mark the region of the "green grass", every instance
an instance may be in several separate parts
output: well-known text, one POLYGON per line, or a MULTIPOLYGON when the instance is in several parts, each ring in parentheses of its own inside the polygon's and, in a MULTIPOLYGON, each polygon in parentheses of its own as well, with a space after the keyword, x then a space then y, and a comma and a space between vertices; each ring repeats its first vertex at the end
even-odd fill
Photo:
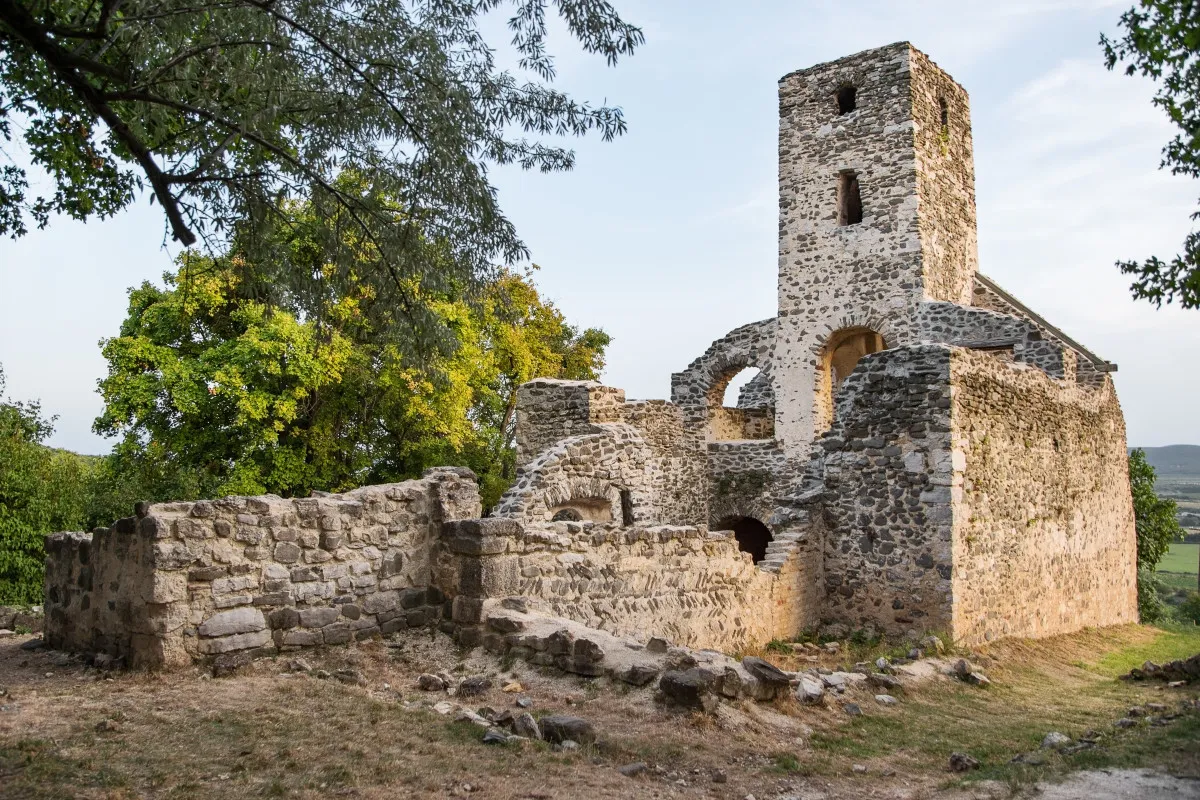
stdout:
POLYGON ((1166 572, 1196 575, 1200 556, 1200 544, 1174 543, 1157 567, 1159 572, 1166 572))
POLYGON ((1169 626, 1161 629, 1162 633, 1150 641, 1126 647, 1107 653, 1094 663, 1082 665, 1085 669, 1107 677, 1116 677, 1149 660, 1160 664, 1171 660, 1187 658, 1200 652, 1200 626, 1169 626))

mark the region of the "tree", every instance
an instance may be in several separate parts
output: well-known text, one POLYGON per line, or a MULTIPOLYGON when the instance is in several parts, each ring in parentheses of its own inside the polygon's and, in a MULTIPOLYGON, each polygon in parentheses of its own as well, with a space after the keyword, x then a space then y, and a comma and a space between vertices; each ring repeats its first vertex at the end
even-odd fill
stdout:
POLYGON ((1143 622, 1153 623, 1170 618, 1171 612, 1160 596, 1155 569, 1168 550, 1171 543, 1181 538, 1184 533, 1176 517, 1177 507, 1175 501, 1158 496, 1155 490, 1156 472, 1146 459, 1145 452, 1135 448, 1129 455, 1129 471, 1135 517, 1137 541, 1138 593, 1139 616, 1143 622))
POLYGON ((41 602, 44 558, 43 537, 53 531, 79 529, 85 520, 91 476, 96 461, 75 454, 45 447, 41 444, 53 431, 53 419, 43 416, 39 403, 3 399, 4 375, 0 368, 0 604, 41 602))
POLYGON ((1154 570, 1168 550, 1171 543, 1182 538, 1184 532, 1177 520, 1177 504, 1172 500, 1158 496, 1155 490, 1156 472, 1146 459, 1145 452, 1135 448, 1129 455, 1129 470, 1137 532, 1137 555, 1139 568, 1154 570))
POLYGON ((345 295, 327 294, 321 312, 313 314, 259 300, 252 284, 263 274, 240 259, 184 255, 179 273, 165 276, 164 290, 145 283, 130 293, 129 315, 118 336, 102 344, 110 370, 99 386, 107 407, 94 426, 102 434, 123 437, 115 458, 119 469, 130 463, 171 463, 175 487, 188 483, 201 495, 273 493, 295 495, 413 477, 432 465, 461 463, 480 472, 487 502, 494 502, 511 479, 512 414, 516 385, 535 376, 595 378, 602 367, 607 335, 597 330, 576 331, 553 306, 540 298, 528 278, 505 271, 475 303, 460 297, 420 298, 455 335, 458 346, 444 353, 412 357, 374 329, 369 288, 345 295))
MULTIPOLYGON (((26 171, 14 162, 0 168, 0 233, 23 235, 30 220, 43 227, 54 212, 81 219, 117 213, 146 188, 164 211, 169 233, 184 246, 206 241, 210 253, 222 252, 237 228, 241 250, 256 261, 270 250, 270 223, 283 198, 307 199, 321 215, 340 213, 380 255, 357 279, 367 285, 390 286, 400 309, 409 284, 446 286, 492 275, 495 263, 517 263, 527 253, 497 202, 487 165, 508 164, 545 171, 571 169, 575 155, 552 138, 598 132, 606 141, 626 131, 620 108, 582 103, 550 87, 556 72, 546 45, 548 9, 555 8, 583 49, 614 64, 644 42, 641 30, 623 21, 607 0, 116 0, 0 0, 0 133, 6 146, 13 141, 15 117, 24 120, 23 140, 33 162, 47 171, 56 189, 50 196, 30 198, 26 171), (519 73, 502 69, 480 29, 481 18, 512 5, 509 23, 519 73), (361 183, 339 184, 344 172, 356 173, 361 183)), ((345 269, 358 258, 347 246, 338 248, 332 260, 345 269)), ((311 287, 312 275, 285 271, 282 278, 311 287)))
MULTIPOLYGON (((1164 147, 1161 166, 1174 174, 1200 178, 1200 4, 1190 0, 1140 0, 1139 4, 1125 12, 1120 19, 1121 35, 1117 39, 1101 36, 1107 66, 1110 70, 1123 62, 1126 75, 1142 74, 1159 84, 1152 103, 1164 111, 1180 132, 1164 147)), ((1200 231, 1192 231, 1185 240, 1182 253, 1166 261, 1152 256, 1143 262, 1123 261, 1116 264, 1123 273, 1135 276, 1131 291, 1136 299, 1146 299, 1158 306, 1178 301, 1183 308, 1200 308, 1200 231)), ((1193 220, 1200 219, 1198 211, 1191 216, 1193 220)))

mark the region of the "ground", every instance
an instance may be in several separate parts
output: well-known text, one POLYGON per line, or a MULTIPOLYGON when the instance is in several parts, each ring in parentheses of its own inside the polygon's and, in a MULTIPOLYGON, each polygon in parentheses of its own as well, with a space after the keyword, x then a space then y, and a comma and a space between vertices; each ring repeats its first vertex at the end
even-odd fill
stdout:
MULTIPOLYGON (((1200 684, 1178 688, 1116 680, 1118 675, 1150 658, 1159 662, 1200 652, 1200 629, 1128 626, 1043 640, 1001 642, 970 655, 993 681, 986 689, 941 677, 901 694, 898 706, 884 708, 865 691, 852 698, 866 713, 850 718, 838 701, 820 709, 781 700, 772 705, 724 705, 716 717, 677 711, 655 704, 649 691, 564 676, 459 650, 441 634, 301 654, 314 670, 289 674, 289 658, 265 659, 230 677, 214 678, 198 669, 168 674, 101 673, 53 652, 20 650, 28 635, 0 642, 0 796, 7 798, 247 797, 428 797, 521 798, 694 797, 717 798, 977 798, 1021 795, 1039 781, 1052 787, 1046 798, 1099 800, 1127 796, 1145 800, 1200 796, 1200 712, 1192 710, 1160 727, 1140 720, 1128 731, 1112 725, 1132 707, 1157 702, 1175 710, 1198 699, 1200 684), (481 729, 435 712, 433 702, 452 698, 418 691, 416 675, 443 669, 463 675, 492 674, 496 686, 470 705, 506 709, 520 696, 532 700, 534 716, 557 712, 581 716, 595 724, 601 740, 576 752, 556 752, 544 744, 484 745, 481 729), (1100 747, 1068 757, 1037 750, 1049 730, 1077 738, 1090 728, 1101 733, 1100 747), (982 761, 982 768, 963 776, 947 771, 948 756, 958 750, 982 761), (1011 764, 1014 755, 1032 752, 1042 765, 1011 764), (648 767, 634 778, 617 769, 639 761, 648 767), (521 692, 503 692, 502 685, 520 682, 521 692)), ((862 643, 821 659, 829 667, 879 655, 884 646, 862 643)), ((812 666, 776 645, 763 654, 787 669, 812 666)))

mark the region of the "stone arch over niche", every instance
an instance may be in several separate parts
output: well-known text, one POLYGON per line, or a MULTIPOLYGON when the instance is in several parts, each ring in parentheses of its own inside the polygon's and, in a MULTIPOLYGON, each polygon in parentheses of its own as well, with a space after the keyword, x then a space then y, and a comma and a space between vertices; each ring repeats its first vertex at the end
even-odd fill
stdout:
POLYGON ((623 519, 621 491, 610 482, 593 478, 573 480, 555 486, 545 492, 543 502, 546 521, 587 521, 607 523, 623 519))
POLYGON ((754 563, 758 564, 765 558, 768 547, 773 539, 773 535, 770 529, 760 520, 751 516, 729 516, 719 521, 716 530, 732 530, 740 551, 750 554, 754 563))
POLYGON ((771 388, 771 369, 777 321, 770 319, 739 327, 715 342, 685 370, 672 376, 672 402, 682 409, 686 425, 693 431, 703 432, 705 439, 773 438, 774 398, 771 388), (759 373, 749 385, 754 389, 741 394, 737 408, 726 408, 724 404, 725 391, 732 379, 745 369, 758 369, 759 373), (746 426, 743 421, 748 417, 753 419, 753 424, 746 426))
POLYGON ((815 368, 814 384, 814 438, 827 431, 832 424, 835 411, 838 387, 864 356, 902 344, 903 338, 886 316, 865 309, 857 313, 852 313, 819 327, 812 355, 815 368))

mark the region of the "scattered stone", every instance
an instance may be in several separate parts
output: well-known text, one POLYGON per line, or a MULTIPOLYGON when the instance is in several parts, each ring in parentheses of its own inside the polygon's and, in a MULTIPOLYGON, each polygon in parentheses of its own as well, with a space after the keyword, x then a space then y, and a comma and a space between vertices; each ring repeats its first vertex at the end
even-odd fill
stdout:
POLYGON ((441 701, 433 706, 434 711, 442 715, 447 715, 453 711, 456 706, 452 703, 448 701, 441 701))
POLYGON ((567 739, 555 745, 555 749, 559 751, 569 752, 578 750, 580 746, 578 742, 567 739))
POLYGON ((480 696, 484 694, 492 688, 493 684, 491 680, 485 676, 472 676, 464 679, 458 686, 456 692, 457 696, 467 698, 480 696))
POLYGON ((843 709, 848 715, 853 717, 862 716, 864 713, 859 705, 855 703, 848 702, 843 704, 843 709))
POLYGON ((959 752, 953 752, 949 758, 949 767, 952 772, 963 773, 977 769, 981 766, 979 761, 967 754, 959 752))
POLYGON ((853 764, 852 767, 852 771, 857 774, 865 774, 868 772, 868 768, 864 765, 860 764, 853 764))
POLYGON ((503 731, 497 728, 491 728, 483 735, 482 742, 486 744, 507 744, 512 737, 503 731))
POLYGON ((835 641, 834 642, 830 642, 824 645, 824 649, 826 653, 832 654, 836 654, 840 652, 840 644, 835 641))
POLYGON ((882 673, 872 673, 868 675, 868 682, 872 685, 878 688, 888 690, 894 690, 902 687, 901 681, 894 676, 882 673))
POLYGON ((713 783, 722 784, 727 783, 728 777, 725 771, 720 769, 713 769, 711 773, 711 778, 713 783))
POLYGON ((648 765, 643 762, 636 762, 624 765, 618 768, 618 772, 623 775, 631 778, 635 777, 648 769, 648 765))
POLYGON ((742 659, 742 665, 751 675, 769 686, 783 688, 790 686, 790 677, 774 665, 761 658, 753 656, 747 656, 742 659))
POLYGON ((475 712, 468 709, 461 709, 455 717, 454 721, 459 722, 468 722, 486 728, 490 728, 492 724, 491 720, 475 712))
POLYGON ((541 718, 540 723, 542 738, 551 743, 562 743, 567 741, 582 742, 586 743, 594 741, 596 737, 595 730, 591 723, 581 718, 567 715, 552 715, 541 718))
POLYGON ((531 698, 525 697, 521 697, 516 700, 515 703, 516 706, 523 709, 527 709, 532 708, 534 704, 531 698))
POLYGON ((515 681, 506 684, 502 687, 501 691, 505 693, 519 693, 524 691, 524 688, 521 683, 515 681))
POLYGON ((824 698, 824 688, 822 683, 806 675, 802 675, 796 688, 795 692, 796 698, 803 703, 812 704, 817 704, 822 702, 824 698))
POLYGON ((1081 741, 1081 742, 1062 748, 1059 752, 1065 756, 1071 756, 1076 754, 1085 750, 1094 749, 1097 745, 1093 742, 1081 741))
POLYGON ((961 679, 965 680, 973 671, 973 668, 969 661, 965 659, 958 659, 954 664, 952 668, 955 675, 961 679))
POLYGON ((1127 709, 1127 717, 1136 718, 1147 716, 1147 709, 1139 706, 1135 706, 1127 709))
POLYGON ((418 688, 424 691, 441 691, 445 690, 446 686, 445 682, 438 676, 432 674, 426 673, 419 676, 417 682, 418 688))
POLYGON ((1041 749, 1046 749, 1059 750, 1071 744, 1073 740, 1069 737, 1057 731, 1053 731, 1046 734, 1040 745, 1041 749))
POLYGON ((895 706, 899 704, 899 701, 893 696, 885 694, 880 694, 873 697, 878 704, 885 706, 895 706))
POLYGON ((26 641, 20 645, 20 649, 26 651, 31 651, 44 647, 44 640, 39 637, 26 641))
POLYGON ((306 661, 300 658, 290 659, 287 665, 287 672, 303 672, 307 673, 312 671, 312 666, 306 661))
POLYGON ((1127 717, 1125 718, 1119 719, 1114 722, 1114 726, 1118 728, 1125 729, 1136 727, 1138 724, 1138 720, 1127 717))
POLYGON ((118 732, 121 728, 120 723, 115 720, 107 718, 99 722, 95 727, 96 732, 118 732))
POLYGON ((711 671, 694 668, 684 670, 675 670, 664 673, 659 682, 659 687, 665 697, 673 703, 684 707, 708 711, 715 710, 718 700, 714 693, 715 685, 715 676, 711 671))
POLYGON ((876 668, 881 672, 890 673, 891 669, 891 662, 885 657, 881 657, 874 662, 876 668))
POLYGON ((359 670, 347 668, 334 671, 333 677, 340 682, 347 684, 363 686, 367 685, 367 679, 359 670))
POLYGON ((539 725, 530 713, 526 712, 516 717, 513 723, 513 731, 518 735, 530 739, 537 740, 542 738, 542 734, 539 725))

